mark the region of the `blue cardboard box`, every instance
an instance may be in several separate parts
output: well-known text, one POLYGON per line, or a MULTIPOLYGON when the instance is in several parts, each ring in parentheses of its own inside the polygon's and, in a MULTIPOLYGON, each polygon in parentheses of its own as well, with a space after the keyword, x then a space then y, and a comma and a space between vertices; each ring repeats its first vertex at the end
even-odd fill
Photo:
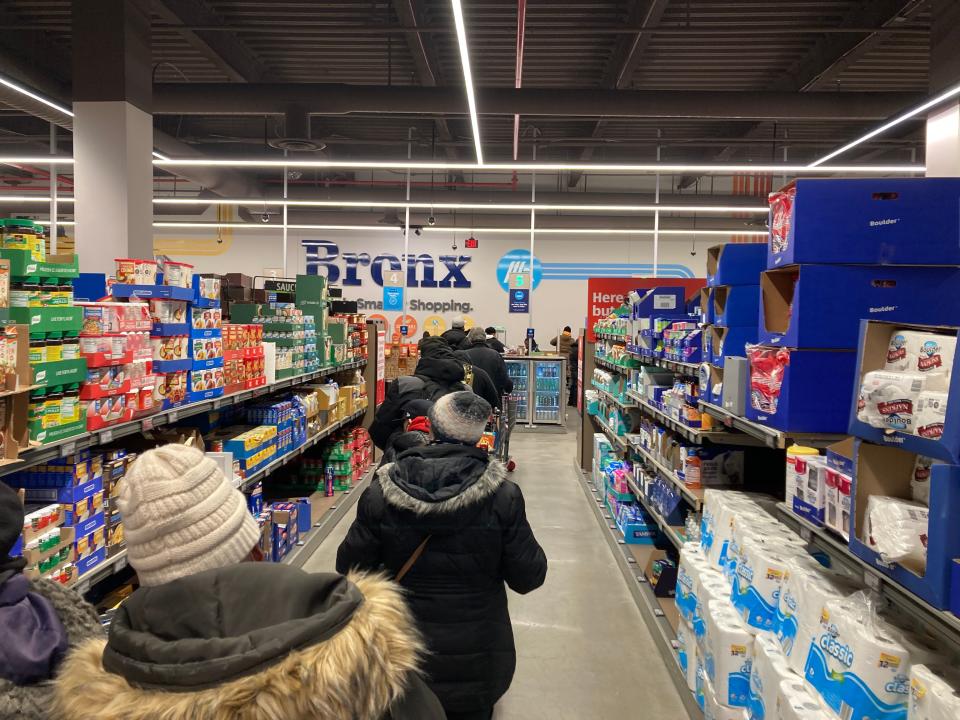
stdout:
POLYGON ((104 489, 102 475, 80 485, 67 485, 55 488, 39 488, 29 487, 25 489, 25 502, 55 502, 65 504, 74 504, 93 496, 104 489))
POLYGON ((686 308, 685 289, 681 287, 657 287, 643 292, 639 300, 632 304, 631 312, 633 319, 655 316, 666 317, 681 317, 686 315, 686 308))
MULTIPOLYGON (((952 399, 960 397, 960 375, 956 367, 958 358, 955 354, 951 364, 950 382, 948 390, 949 399, 942 427, 931 428, 942 434, 936 438, 935 433, 913 434, 887 428, 874 427, 857 419, 859 387, 863 377, 867 372, 884 368, 893 330, 911 330, 957 336, 958 327, 921 325, 864 320, 860 327, 857 361, 857 382, 854 387, 849 409, 849 434, 879 444, 890 445, 953 464, 960 464, 960 402, 952 399)), ((938 355, 931 360, 939 361, 938 355)))
POLYGON ((949 609, 953 559, 960 557, 960 532, 955 521, 960 514, 960 465, 932 464, 930 472, 929 523, 927 537, 927 559, 925 571, 909 568, 897 563, 886 563, 865 541, 865 517, 868 498, 873 495, 911 499, 911 480, 916 454, 895 447, 879 446, 858 439, 855 444, 855 478, 851 501, 850 549, 853 553, 873 566, 892 580, 939 609, 949 609))
POLYGON ((944 300, 960 296, 960 270, 953 268, 869 266, 793 265, 763 273, 761 277, 761 297, 759 343, 798 348, 855 349, 861 319, 872 318, 883 320, 926 323, 936 325, 960 325, 960 304, 944 300))
MULTIPOLYGON (((101 512, 79 523, 74 526, 75 536, 79 538, 86 536, 105 525, 105 514, 101 512)), ((69 523, 64 524, 69 525, 69 523)))
POLYGON ((701 322, 704 324, 712 324, 714 321, 714 308, 713 304, 714 300, 713 288, 709 287, 705 287, 700 289, 700 304, 701 322))
POLYGON ((744 356, 746 346, 757 342, 758 336, 757 328, 753 325, 747 326, 726 327, 715 325, 710 328, 710 362, 717 367, 724 367, 725 356, 744 356))
POLYGON ((910 265, 960 265, 960 178, 866 178, 862 179, 801 179, 771 196, 770 233, 766 263, 770 269, 796 263, 910 265))
POLYGON ((713 289, 714 304, 713 321, 715 325, 732 326, 743 326, 754 325, 757 321, 760 299, 760 291, 759 284, 731 286, 718 286, 713 289))
POLYGON ((75 564, 78 576, 82 577, 86 573, 98 566, 106 559, 106 548, 102 547, 94 552, 77 561, 75 564))
POLYGON ((746 411, 746 418, 779 430, 793 432, 844 433, 848 424, 848 408, 837 398, 848 398, 853 391, 856 355, 851 351, 815 350, 756 346, 746 355, 750 361, 750 380, 746 411))
POLYGON ((707 252, 707 285, 711 287, 727 285, 757 285, 760 273, 766 269, 766 257, 767 251, 765 243, 729 243, 710 247, 707 252))

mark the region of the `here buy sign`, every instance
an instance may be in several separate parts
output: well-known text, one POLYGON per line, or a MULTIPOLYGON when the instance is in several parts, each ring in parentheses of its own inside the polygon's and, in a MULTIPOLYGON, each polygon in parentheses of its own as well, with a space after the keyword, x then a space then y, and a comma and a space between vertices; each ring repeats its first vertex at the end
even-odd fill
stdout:
POLYGON ((694 296, 706 284, 706 280, 701 278, 684 279, 666 278, 589 278, 587 282, 587 309, 586 328, 588 341, 596 342, 592 327, 596 321, 624 303, 629 292, 639 289, 651 289, 659 286, 666 287, 684 287, 687 300, 694 296))

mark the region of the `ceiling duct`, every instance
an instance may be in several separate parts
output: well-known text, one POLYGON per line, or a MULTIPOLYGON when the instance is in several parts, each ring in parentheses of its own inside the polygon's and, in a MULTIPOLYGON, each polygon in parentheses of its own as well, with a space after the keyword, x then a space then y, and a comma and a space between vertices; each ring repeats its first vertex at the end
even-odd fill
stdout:
POLYGON ((311 139, 310 114, 303 106, 295 105, 287 108, 284 114, 284 137, 268 139, 268 145, 275 148, 292 152, 318 152, 325 149, 325 145, 321 142, 311 139))

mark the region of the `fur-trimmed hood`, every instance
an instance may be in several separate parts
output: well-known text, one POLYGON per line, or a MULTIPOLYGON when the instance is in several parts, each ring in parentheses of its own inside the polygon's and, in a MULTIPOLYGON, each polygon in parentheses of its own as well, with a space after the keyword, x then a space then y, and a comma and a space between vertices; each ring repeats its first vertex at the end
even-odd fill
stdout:
POLYGON ((95 640, 78 647, 67 659, 57 683, 53 717, 71 720, 290 720, 313 718, 378 720, 403 697, 417 677, 422 645, 399 589, 381 576, 310 574, 285 566, 249 563, 191 576, 160 587, 139 589, 119 611, 108 645, 95 640), (171 605, 171 586, 183 582, 180 601, 171 605), (210 682, 219 672, 222 682, 210 682))
POLYGON ((386 502, 395 507, 410 511, 420 516, 446 516, 477 505, 497 492, 506 480, 506 469, 501 462, 491 459, 485 450, 461 445, 443 443, 413 448, 400 454, 394 463, 385 464, 376 474, 386 502))

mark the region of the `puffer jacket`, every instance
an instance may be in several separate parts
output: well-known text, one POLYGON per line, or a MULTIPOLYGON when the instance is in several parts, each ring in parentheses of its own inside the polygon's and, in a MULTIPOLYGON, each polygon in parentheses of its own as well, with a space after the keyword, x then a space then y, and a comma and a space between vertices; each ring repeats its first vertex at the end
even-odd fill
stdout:
POLYGON ((557 348, 557 354, 566 357, 569 355, 574 344, 577 340, 572 334, 562 333, 550 340, 550 345, 557 348))
MULTIPOLYGON (((26 643, 38 641, 24 613, 34 616, 38 610, 29 600, 28 593, 34 593, 48 601, 66 633, 67 650, 92 639, 103 639, 105 634, 96 612, 78 593, 58 583, 47 580, 30 580, 20 574, 6 575, 0 572, 0 639, 0 665, 15 665, 18 658, 3 651, 3 644, 8 641, 18 643, 17 649, 28 655, 35 665, 36 655, 26 643), (15 623, 17 627, 7 627, 6 622, 15 623), (28 638, 19 637, 25 632, 32 635, 28 638)), ((58 717, 49 712, 55 686, 50 680, 18 685, 0 676, 0 717, 27 720, 41 720, 58 717)))
POLYGON ((513 389, 513 384, 507 372, 506 364, 502 356, 495 350, 490 347, 485 340, 473 342, 465 340, 457 354, 475 367, 481 368, 492 380, 501 401, 504 395, 509 394, 513 389))
POLYGON ((450 444, 435 444, 406 450, 394 463, 383 467, 359 501, 357 517, 338 551, 337 569, 384 569, 394 577, 425 538, 430 537, 425 549, 401 582, 430 652, 425 665, 427 681, 448 712, 466 712, 493 706, 509 687, 515 670, 516 656, 505 586, 523 594, 538 588, 545 580, 548 562, 526 518, 523 495, 517 485, 507 480, 504 465, 477 448, 450 444))
POLYGON ((315 720, 323 718, 358 720, 443 720, 446 715, 417 672, 422 646, 398 587, 380 577, 306 573, 290 566, 267 563, 243 563, 184 577, 156 587, 141 587, 124 603, 113 620, 108 641, 89 641, 70 655, 56 684, 54 717, 63 720, 315 720))
POLYGON ((451 349, 457 349, 466 337, 466 330, 462 328, 452 328, 439 335, 448 345, 451 349))

